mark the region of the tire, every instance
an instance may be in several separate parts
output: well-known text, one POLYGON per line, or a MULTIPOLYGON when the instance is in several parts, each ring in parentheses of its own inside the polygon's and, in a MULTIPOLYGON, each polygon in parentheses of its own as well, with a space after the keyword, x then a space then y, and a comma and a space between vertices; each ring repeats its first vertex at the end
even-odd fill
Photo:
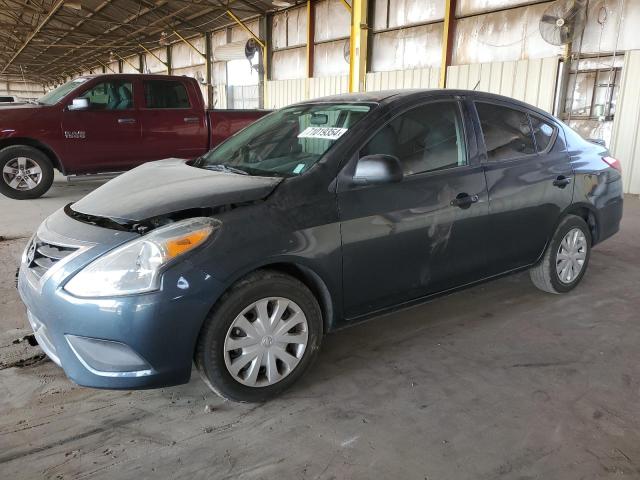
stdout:
POLYGON ((48 191, 53 181, 54 173, 52 163, 44 153, 35 148, 22 145, 13 145, 0 150, 0 193, 10 198, 21 200, 38 198, 48 191), (27 172, 33 172, 30 176, 27 172))
POLYGON ((579 284, 587 269, 591 250, 592 238, 589 227, 583 219, 574 215, 567 215, 560 223, 539 264, 530 270, 530 277, 534 285, 541 290, 550 293, 559 294, 568 292, 579 284), (557 266, 568 258, 569 267, 559 272, 557 266), (564 239, 571 233, 568 243, 563 244, 563 253, 560 252, 560 247, 564 239), (575 244, 575 249, 572 243, 574 237, 578 240, 575 244), (577 268, 581 258, 583 263, 577 268), (564 258, 558 258, 560 254, 564 258), (575 259, 573 263, 570 258, 575 259), (572 247, 568 251, 567 247, 572 247), (570 270, 573 265, 574 269, 570 270))
POLYGON ((261 270, 249 275, 232 286, 221 298, 206 319, 198 339, 194 358, 196 367, 207 385, 221 397, 238 402, 263 402, 276 396, 297 381, 309 367, 317 355, 322 339, 323 329, 322 314, 316 298, 306 286, 292 277, 275 271, 261 270), (258 309, 261 304, 274 324, 273 329, 265 332, 260 330, 264 324, 259 317, 258 309), (282 342, 283 338, 301 341, 306 337, 306 345, 282 342), (231 349, 237 342, 252 343, 245 348, 231 349), (231 370, 242 364, 246 365, 234 374, 231 370), (283 311, 282 320, 277 320, 279 311, 283 311), (251 356, 258 352, 255 360, 247 361, 251 356), (249 319, 249 324, 245 323, 241 316, 244 312, 244 320, 249 319), (289 301, 287 308, 278 308, 285 305, 289 301), (278 333, 278 328, 285 330, 278 333))

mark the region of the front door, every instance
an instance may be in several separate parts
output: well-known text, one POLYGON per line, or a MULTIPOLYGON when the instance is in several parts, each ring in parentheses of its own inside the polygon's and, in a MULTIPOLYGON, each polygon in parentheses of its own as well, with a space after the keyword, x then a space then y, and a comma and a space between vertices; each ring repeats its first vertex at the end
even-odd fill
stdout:
POLYGON ((561 214, 571 203, 573 190, 573 175, 564 140, 558 127, 550 121, 509 104, 475 102, 486 150, 486 176, 489 195, 489 228, 487 257, 489 274, 498 274, 534 263, 542 254, 548 241, 551 237, 561 214))
POLYGON ((62 115, 61 134, 64 138, 65 166, 71 173, 88 173, 125 170, 135 163, 142 153, 140 122, 134 98, 134 84, 131 80, 114 78, 89 85, 85 91, 75 98, 83 98, 89 101, 88 109, 72 110, 68 104, 62 115))
POLYGON ((475 156, 475 136, 464 120, 460 102, 449 100, 429 102, 400 113, 379 129, 358 153, 359 157, 374 154, 394 155, 400 160, 405 176, 402 182, 382 185, 358 186, 347 183, 339 186, 338 199, 343 247, 344 308, 347 317, 354 317, 470 282, 480 277, 485 263, 483 247, 488 207, 484 174, 475 156), (470 154, 470 144, 474 154, 470 154))

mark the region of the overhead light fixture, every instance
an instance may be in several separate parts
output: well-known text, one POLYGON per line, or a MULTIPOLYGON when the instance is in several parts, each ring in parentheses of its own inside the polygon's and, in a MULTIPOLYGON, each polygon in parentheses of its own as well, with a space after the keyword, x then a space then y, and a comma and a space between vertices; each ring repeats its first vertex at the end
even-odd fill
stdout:
POLYGON ((167 32, 163 31, 162 33, 161 31, 160 37, 158 43, 162 46, 167 46, 171 43, 169 41, 167 32))
POLYGON ((81 10, 82 8, 81 2, 80 1, 66 0, 63 5, 64 7, 73 9, 77 10, 81 10))
POLYGON ((294 5, 290 2, 283 0, 272 0, 272 5, 279 7, 285 8, 293 6, 294 5))
POLYGON ((114 62, 118 60, 119 60, 115 53, 112 51, 111 51, 109 56, 109 60, 110 62, 114 62))

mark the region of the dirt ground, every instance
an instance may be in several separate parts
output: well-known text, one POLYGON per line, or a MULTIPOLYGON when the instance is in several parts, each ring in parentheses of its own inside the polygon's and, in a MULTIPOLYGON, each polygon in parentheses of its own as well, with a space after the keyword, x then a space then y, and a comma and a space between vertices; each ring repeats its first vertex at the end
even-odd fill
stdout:
POLYGON ((175 479, 247 478, 252 479, 553 479, 640 478, 640 199, 627 197, 622 232, 593 251, 589 270, 581 285, 569 295, 556 296, 539 292, 530 283, 527 274, 520 274, 475 287, 397 314, 388 315, 328 336, 316 363, 304 380, 277 400, 261 405, 242 405, 222 401, 208 391, 195 372, 188 385, 158 390, 128 392, 95 390, 74 386, 52 362, 39 358, 39 349, 17 340, 28 333, 25 316, 13 284, 21 250, 38 223, 51 212, 94 188, 96 184, 69 185, 60 180, 45 199, 22 203, 0 197, 0 353, 0 479, 170 478, 175 479))

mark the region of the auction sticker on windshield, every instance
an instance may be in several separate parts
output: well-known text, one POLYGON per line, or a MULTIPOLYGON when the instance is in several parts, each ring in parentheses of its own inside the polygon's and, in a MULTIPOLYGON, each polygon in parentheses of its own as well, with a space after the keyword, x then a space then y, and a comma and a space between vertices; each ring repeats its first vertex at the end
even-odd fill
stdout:
POLYGON ((311 138, 331 140, 336 140, 342 136, 343 134, 347 132, 348 128, 326 127, 309 127, 299 134, 297 138, 311 138))

